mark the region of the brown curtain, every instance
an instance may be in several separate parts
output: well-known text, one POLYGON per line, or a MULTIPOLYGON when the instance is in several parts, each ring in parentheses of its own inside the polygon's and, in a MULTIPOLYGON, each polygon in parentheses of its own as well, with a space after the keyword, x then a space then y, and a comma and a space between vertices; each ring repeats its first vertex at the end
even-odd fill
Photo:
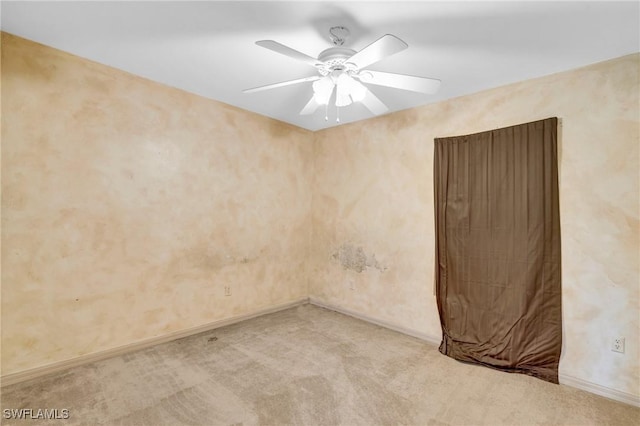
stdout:
POLYGON ((557 117, 471 135, 435 139, 434 169, 436 240, 436 294, 443 335, 440 352, 458 360, 483 365, 505 371, 528 374, 558 384, 558 367, 562 341, 561 318, 561 266, 557 158, 557 117))

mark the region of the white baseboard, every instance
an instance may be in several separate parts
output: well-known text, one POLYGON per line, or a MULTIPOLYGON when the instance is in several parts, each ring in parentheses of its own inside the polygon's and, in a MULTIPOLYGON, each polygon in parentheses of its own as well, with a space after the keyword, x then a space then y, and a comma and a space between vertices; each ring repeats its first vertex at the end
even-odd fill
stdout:
MULTIPOLYGON (((569 386, 620 402, 635 406, 640 407, 640 397, 635 395, 604 386, 568 375, 560 373, 559 378, 560 384, 569 386)), ((370 317, 370 316, 324 302, 314 298, 310 297, 308 303, 347 315, 374 324, 417 338, 435 346, 440 346, 441 338, 413 330, 370 317)))
POLYGON ((579 389, 614 400, 620 402, 635 406, 640 408, 640 397, 635 395, 604 386, 588 381, 570 375, 566 375, 561 373, 559 375, 559 380, 560 384, 570 386, 579 389))
MULTIPOLYGON (((133 343, 42 366, 5 375, 0 378, 0 385, 5 386, 29 380, 53 373, 120 355, 156 345, 229 325, 260 316, 303 305, 308 303, 353 317, 400 333, 414 337, 434 346, 439 346, 441 338, 377 319, 364 314, 324 302, 314 298, 302 298, 295 301, 264 308, 249 314, 240 315, 190 328, 143 340, 133 343)), ((617 401, 638 407, 640 407, 640 397, 565 374, 559 373, 559 379, 560 383, 617 401)))
POLYGON ((248 314, 239 315, 229 318, 215 321, 205 324, 146 339, 114 348, 92 353, 30 369, 4 375, 0 379, 0 386, 7 386, 71 368, 139 350, 163 343, 233 324, 260 316, 280 311, 309 303, 308 298, 302 298, 297 300, 264 308, 248 314))
POLYGON ((347 315, 389 329, 396 331, 400 333, 414 337, 436 346, 439 346, 441 342, 441 337, 430 335, 381 320, 369 316, 364 314, 330 304, 310 297, 308 302, 311 304, 347 315))

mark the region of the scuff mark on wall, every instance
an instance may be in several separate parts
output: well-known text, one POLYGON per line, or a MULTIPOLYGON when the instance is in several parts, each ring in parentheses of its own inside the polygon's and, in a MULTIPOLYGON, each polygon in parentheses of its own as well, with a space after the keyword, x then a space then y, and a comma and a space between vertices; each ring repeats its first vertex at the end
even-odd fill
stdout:
POLYGON ((344 269, 351 270, 360 273, 369 268, 373 268, 383 273, 387 268, 386 266, 381 264, 376 258, 374 254, 367 256, 362 247, 356 247, 350 244, 343 244, 331 256, 332 259, 338 261, 344 269))
MULTIPOLYGON (((236 253, 232 249, 216 247, 207 241, 203 241, 194 245, 189 249, 185 250, 180 253, 174 253, 173 262, 178 269, 182 270, 186 268, 195 270, 208 271, 217 271, 231 265, 246 264, 257 261, 260 255, 252 255, 248 254, 240 255, 236 253)), ((260 254, 264 251, 260 249, 260 254)))

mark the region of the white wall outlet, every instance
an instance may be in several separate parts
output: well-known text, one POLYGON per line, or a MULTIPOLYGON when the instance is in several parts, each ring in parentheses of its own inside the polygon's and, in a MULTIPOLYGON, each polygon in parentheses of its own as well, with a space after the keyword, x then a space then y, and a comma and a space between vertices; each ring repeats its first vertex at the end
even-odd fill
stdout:
POLYGON ((625 351, 625 338, 623 337, 615 337, 612 341, 612 345, 611 350, 615 352, 624 353, 625 351))
POLYGON ((225 286, 224 288, 224 292, 225 296, 231 296, 231 287, 229 286, 225 286))

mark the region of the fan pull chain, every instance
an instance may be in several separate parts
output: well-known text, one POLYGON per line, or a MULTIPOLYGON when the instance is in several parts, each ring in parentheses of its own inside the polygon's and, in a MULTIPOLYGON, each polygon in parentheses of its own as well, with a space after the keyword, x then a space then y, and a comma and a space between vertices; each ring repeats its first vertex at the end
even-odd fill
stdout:
POLYGON ((328 121, 328 102, 325 106, 325 121, 328 121))
POLYGON ((340 107, 336 106, 336 122, 338 123, 340 122, 339 113, 339 108, 340 107))

